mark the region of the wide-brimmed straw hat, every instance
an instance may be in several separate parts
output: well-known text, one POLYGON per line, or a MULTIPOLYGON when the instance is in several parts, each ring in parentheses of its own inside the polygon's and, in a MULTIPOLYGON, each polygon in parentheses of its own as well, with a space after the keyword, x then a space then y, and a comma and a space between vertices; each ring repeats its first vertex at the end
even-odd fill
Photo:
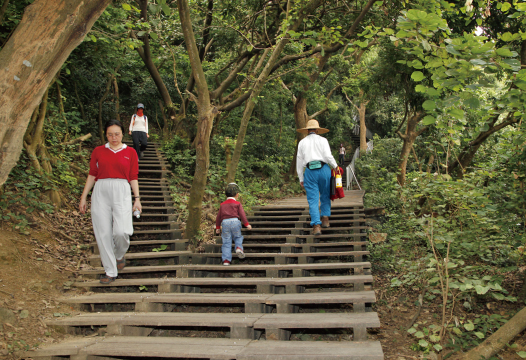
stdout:
POLYGON ((309 130, 318 130, 318 134, 323 134, 329 132, 329 130, 325 128, 321 128, 317 120, 316 120, 313 119, 308 121, 306 127, 301 129, 297 129, 297 131, 304 134, 308 134, 309 130))

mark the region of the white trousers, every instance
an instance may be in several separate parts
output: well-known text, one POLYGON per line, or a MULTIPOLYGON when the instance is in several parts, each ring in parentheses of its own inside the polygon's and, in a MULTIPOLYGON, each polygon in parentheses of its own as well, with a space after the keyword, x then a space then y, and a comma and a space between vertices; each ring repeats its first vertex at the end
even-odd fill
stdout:
POLYGON ((103 266, 107 275, 115 278, 118 274, 116 259, 122 259, 129 247, 130 243, 129 237, 133 234, 132 201, 130 185, 126 179, 101 179, 96 181, 91 198, 91 212, 93 227, 103 266))

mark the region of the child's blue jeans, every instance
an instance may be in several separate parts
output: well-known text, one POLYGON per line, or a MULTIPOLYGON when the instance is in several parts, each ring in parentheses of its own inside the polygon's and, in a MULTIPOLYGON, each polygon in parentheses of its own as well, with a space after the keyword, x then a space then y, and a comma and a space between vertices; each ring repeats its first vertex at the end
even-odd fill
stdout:
POLYGON ((232 218, 228 219, 224 219, 221 224, 222 228, 222 234, 221 232, 222 242, 222 261, 226 260, 231 261, 232 259, 232 241, 234 241, 236 249, 238 247, 243 248, 242 244, 244 239, 241 233, 242 226, 241 221, 237 218, 232 218))

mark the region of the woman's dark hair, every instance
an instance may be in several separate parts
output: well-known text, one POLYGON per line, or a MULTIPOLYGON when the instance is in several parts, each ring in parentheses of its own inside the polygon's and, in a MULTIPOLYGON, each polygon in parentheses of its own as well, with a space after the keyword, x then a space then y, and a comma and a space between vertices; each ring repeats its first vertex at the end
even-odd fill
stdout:
POLYGON ((121 128, 123 135, 125 131, 124 128, 124 127, 121 123, 121 122, 115 119, 114 119, 107 121, 105 124, 104 133, 106 134, 108 128, 115 125, 119 126, 121 128))

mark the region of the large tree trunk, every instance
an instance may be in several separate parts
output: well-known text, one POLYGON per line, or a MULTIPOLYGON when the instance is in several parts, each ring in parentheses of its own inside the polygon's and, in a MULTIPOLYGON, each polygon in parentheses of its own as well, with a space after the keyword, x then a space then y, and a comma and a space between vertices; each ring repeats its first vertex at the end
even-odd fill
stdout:
POLYGON ((113 79, 113 75, 110 74, 107 82, 105 91, 102 97, 99 101, 98 108, 98 121, 99 135, 100 141, 99 139, 100 144, 104 144, 104 128, 102 112, 103 112, 103 105, 110 92, 111 86, 113 79))
MULTIPOLYGON (((151 53, 149 37, 147 32, 141 39, 144 45, 143 47, 138 47, 136 48, 147 69, 155 84, 164 103, 164 107, 168 113, 170 120, 173 120, 176 114, 175 107, 173 103, 169 92, 152 58, 151 53)), ((148 0, 138 0, 141 11, 141 15, 144 22, 148 22, 148 0)))
POLYGON ((192 73, 195 80, 198 94, 198 99, 191 93, 189 93, 197 105, 198 114, 197 133, 195 142, 196 154, 196 166, 188 204, 188 208, 189 214, 187 222, 185 236, 190 240, 192 245, 196 245, 201 223, 201 218, 202 202, 207 179, 209 164, 209 141, 214 118, 218 112, 216 107, 211 106, 210 101, 210 96, 204 72, 202 66, 191 23, 189 6, 186 0, 178 0, 178 7, 184 38, 192 69, 192 73))
POLYGON ((1 8, 0 9, 0 25, 2 24, 4 16, 7 10, 8 5, 10 0, 4 0, 4 1, 1 8))
POLYGON ((408 158, 416 138, 423 132, 427 129, 427 126, 417 131, 416 128, 423 116, 423 113, 417 112, 410 116, 408 120, 406 129, 405 134, 398 132, 398 134, 403 141, 403 145, 402 150, 400 155, 399 168, 399 172, 397 176, 398 183, 402 186, 404 186, 406 177, 406 171, 408 158))
MULTIPOLYGON (((232 182, 235 180, 235 176, 240 158, 247 127, 255 105, 255 100, 261 92, 267 80, 268 76, 277 62, 285 46, 289 41, 288 30, 297 30, 299 26, 303 23, 303 19, 313 11, 321 4, 322 0, 310 0, 298 13, 296 19, 289 29, 284 30, 284 35, 275 46, 269 59, 258 78, 253 85, 251 93, 246 105, 241 122, 240 128, 238 133, 237 140, 231 163, 228 169, 228 173, 227 182, 232 182)), ((288 11, 286 16, 289 16, 288 11)))
POLYGON ((361 101, 360 105, 357 109, 359 114, 360 136, 360 151, 365 152, 367 149, 367 140, 366 136, 367 128, 365 122, 366 105, 368 104, 368 101, 361 101))
POLYGON ((115 110, 116 114, 115 116, 116 120, 121 121, 120 116, 120 96, 119 91, 118 82, 116 77, 113 77, 114 94, 115 100, 115 110))
POLYGON ((22 140, 31 116, 55 75, 71 52, 84 38, 94 23, 107 6, 111 0, 57 0, 53 1, 37 0, 32 4, 28 6, 22 19, 16 30, 0 52, 0 60, 3 70, 0 75, 0 185, 5 182, 12 168, 18 160, 22 147, 22 140))
MULTIPOLYGON (((24 146, 33 167, 39 174, 45 174, 44 180, 46 180, 51 177, 53 170, 49 159, 52 158, 47 151, 45 144, 44 131, 44 126, 47 112, 49 89, 44 94, 40 108, 37 107, 34 112, 29 125, 24 136, 24 146)), ((54 189, 50 189, 45 192, 55 206, 60 207, 61 203, 61 198, 59 192, 54 189)))

